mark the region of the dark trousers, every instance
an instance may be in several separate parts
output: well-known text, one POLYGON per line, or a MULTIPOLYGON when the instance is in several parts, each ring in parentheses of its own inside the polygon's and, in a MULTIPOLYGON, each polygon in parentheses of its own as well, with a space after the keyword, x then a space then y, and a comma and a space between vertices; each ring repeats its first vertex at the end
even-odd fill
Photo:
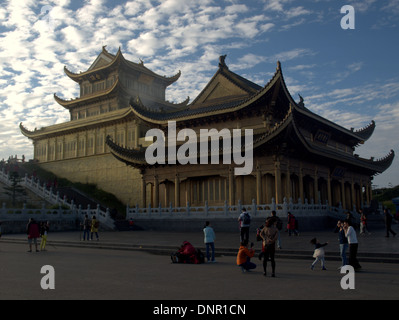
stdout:
POLYGON ((275 271, 275 243, 267 245, 264 248, 264 255, 263 266, 264 272, 266 275, 267 262, 270 257, 270 259, 272 268, 272 272, 274 275, 275 271))
POLYGON ((354 244, 349 244, 349 265, 350 265, 355 269, 360 269, 361 267, 357 259, 358 244, 356 243, 354 244))
POLYGON ((391 224, 386 224, 386 237, 389 237, 389 232, 391 232, 394 237, 396 234, 391 228, 391 224))
POLYGON ((255 269, 256 268, 256 264, 255 264, 251 262, 249 257, 248 257, 246 262, 240 265, 240 267, 245 268, 243 269, 248 270, 255 269))
POLYGON ((241 227, 241 242, 244 242, 245 241, 249 242, 249 227, 241 227))

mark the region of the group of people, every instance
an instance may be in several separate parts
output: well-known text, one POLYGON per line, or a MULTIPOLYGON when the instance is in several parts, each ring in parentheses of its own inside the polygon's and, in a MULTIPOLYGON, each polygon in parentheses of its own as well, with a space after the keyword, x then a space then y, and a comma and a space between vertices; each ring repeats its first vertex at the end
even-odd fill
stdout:
MULTIPOLYGON (((29 248, 28 252, 32 252, 32 247, 34 243, 36 252, 42 251, 46 251, 47 238, 50 227, 49 221, 45 222, 37 222, 34 218, 30 218, 28 223, 26 227, 26 231, 28 236, 28 242, 29 248), (40 248, 38 243, 38 239, 41 239, 40 244, 40 248)), ((99 226, 99 222, 94 215, 90 220, 87 214, 86 215, 82 225, 84 233, 83 236, 83 240, 93 240, 93 235, 96 235, 97 240, 99 240, 98 230, 99 226)), ((0 230, 0 236, 1 234, 1 228, 0 230)))
POLYGON ((99 240, 98 230, 99 228, 99 221, 94 214, 91 220, 87 214, 86 214, 84 219, 82 223, 81 222, 81 226, 83 229, 83 241, 88 240, 86 241, 93 240, 93 236, 95 233, 97 241, 99 240))
MULTIPOLYGON (((266 219, 265 225, 258 228, 257 233, 258 240, 262 240, 262 250, 259 256, 259 260, 263 260, 263 266, 264 276, 267 276, 267 263, 270 259, 272 271, 271 276, 275 278, 275 269, 276 265, 275 260, 275 253, 276 245, 281 249, 280 236, 280 231, 282 228, 282 222, 280 218, 278 218, 276 212, 272 210, 271 216, 266 219)), ((253 248, 254 245, 252 241, 249 249, 249 227, 251 218, 248 212, 244 208, 238 219, 240 223, 241 235, 241 241, 239 250, 237 256, 237 264, 241 269, 243 273, 256 268, 256 264, 250 261, 255 254, 255 250, 253 248)), ((295 234, 297 234, 295 227, 289 219, 287 227, 293 226, 293 228, 288 230, 295 230, 295 234)), ((292 216, 292 220, 296 217, 292 216)))
MULTIPOLYGON (((277 216, 275 211, 271 211, 271 216, 267 218, 264 225, 257 229, 257 236, 258 240, 262 241, 262 248, 259 256, 259 260, 263 260, 263 275, 267 276, 267 266, 269 260, 271 264, 271 276, 275 277, 276 262, 275 261, 275 254, 276 246, 281 250, 280 233, 282 229, 282 220, 277 216)), ((334 232, 338 233, 339 246, 342 263, 340 268, 346 265, 351 265, 356 272, 362 268, 357 258, 358 246, 358 242, 356 232, 350 217, 345 220, 339 220, 334 232), (346 256, 349 249, 349 260, 346 256)), ((249 241, 249 232, 251 219, 250 215, 244 208, 238 219, 240 226, 240 235, 241 241, 237 256, 237 264, 241 269, 243 273, 256 268, 256 264, 250 260, 255 256, 254 243, 249 241)), ((215 234, 208 220, 203 230, 204 234, 204 241, 206 245, 206 257, 209 262, 215 262, 215 234)), ((325 253, 324 248, 328 243, 321 243, 314 237, 310 242, 314 247, 314 251, 313 256, 315 259, 311 265, 312 271, 316 264, 320 261, 322 270, 327 270, 325 266, 325 253)), ((292 221, 296 218, 289 212, 287 229, 293 231, 288 233, 298 234, 297 227, 292 221)), ((362 218, 360 226, 361 233, 368 232, 366 219, 362 218)), ((365 216, 361 213, 361 217, 365 216)))
MULTIPOLYGON (((340 247, 341 266, 338 268, 341 268, 347 265, 351 265, 355 271, 361 270, 361 266, 357 258, 358 246, 358 242, 356 232, 352 224, 354 224, 350 218, 345 220, 338 220, 337 224, 334 230, 335 233, 338 233, 339 249, 340 247), (347 256, 347 251, 349 248, 349 262, 347 256)), ((313 256, 315 259, 311 266, 312 271, 318 262, 322 263, 321 264, 322 270, 326 270, 325 263, 325 253, 324 248, 328 243, 328 242, 321 244, 315 237, 310 241, 314 248, 314 252, 313 256)))
POLYGON ((26 228, 26 230, 28 237, 28 242, 29 248, 28 252, 32 252, 32 244, 36 244, 35 245, 36 252, 39 252, 37 239, 39 238, 41 239, 40 246, 40 251, 46 251, 47 238, 50 226, 49 221, 45 222, 37 222, 34 218, 30 218, 26 228))

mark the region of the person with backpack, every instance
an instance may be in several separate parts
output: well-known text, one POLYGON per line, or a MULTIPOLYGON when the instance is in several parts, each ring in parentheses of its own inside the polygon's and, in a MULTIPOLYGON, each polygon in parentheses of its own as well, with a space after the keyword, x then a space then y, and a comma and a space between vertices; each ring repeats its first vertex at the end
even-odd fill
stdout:
POLYGON ((245 208, 242 208, 242 211, 238 219, 238 220, 240 224, 240 232, 241 242, 249 242, 249 230, 250 226, 251 218, 250 214, 247 212, 245 208))
POLYGON ((91 228, 91 240, 93 240, 93 235, 95 232, 96 236, 98 242, 99 239, 98 232, 99 225, 99 221, 96 218, 95 216, 92 217, 91 228))

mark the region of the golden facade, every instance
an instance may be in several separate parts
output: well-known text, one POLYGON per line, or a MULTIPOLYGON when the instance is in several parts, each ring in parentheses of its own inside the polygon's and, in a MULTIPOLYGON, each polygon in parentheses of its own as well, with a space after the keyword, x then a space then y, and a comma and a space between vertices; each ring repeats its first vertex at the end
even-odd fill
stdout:
POLYGON ((178 105, 165 101, 165 89, 180 77, 180 73, 170 78, 160 76, 145 68, 142 62, 138 64, 125 60, 120 50, 115 56, 104 49, 87 72, 75 74, 65 69, 66 74, 80 85, 80 98, 67 101, 55 96, 56 101, 69 110, 71 117, 69 122, 32 131, 21 126, 21 132, 34 141, 35 158, 46 168, 61 176, 67 177, 75 181, 95 183, 101 188, 114 194, 127 204, 153 207, 184 206, 188 203, 192 206, 203 205, 206 200, 211 205, 235 204, 239 201, 249 204, 254 200, 259 204, 282 203, 285 198, 294 202, 325 203, 335 206, 340 204, 347 209, 359 208, 371 201, 371 181, 373 176, 386 170, 395 156, 393 151, 381 159, 364 159, 355 154, 355 149, 369 139, 375 128, 374 120, 364 128, 357 130, 344 128, 315 114, 305 107, 302 97, 299 102, 294 101, 286 87, 279 62, 275 74, 265 86, 260 86, 231 71, 225 63, 225 56, 220 57, 219 68, 200 94, 189 104, 187 100, 178 105), (167 133, 169 120, 176 122, 177 130, 191 128, 198 136, 201 129, 253 129, 253 169, 250 175, 234 176, 235 164, 186 164, 148 164, 145 158, 146 145, 144 138, 148 129, 157 128, 167 133))

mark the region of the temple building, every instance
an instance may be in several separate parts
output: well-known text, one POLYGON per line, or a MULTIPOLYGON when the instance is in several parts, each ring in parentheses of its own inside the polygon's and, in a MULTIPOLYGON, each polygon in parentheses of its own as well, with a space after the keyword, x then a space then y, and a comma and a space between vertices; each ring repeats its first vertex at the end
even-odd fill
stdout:
MULTIPOLYGON (((20 125, 22 133, 33 141, 35 158, 44 168, 74 181, 95 183, 101 188, 114 194, 128 205, 173 207, 204 205, 205 201, 211 205, 236 204, 239 200, 243 203, 251 203, 254 199, 257 204, 282 203, 284 199, 292 199, 292 203, 326 203, 352 210, 369 204, 371 200, 371 182, 374 176, 383 172, 391 165, 394 157, 393 150, 380 159, 363 159, 355 153, 355 149, 370 138, 375 128, 375 121, 358 130, 344 128, 306 109, 302 96, 296 103, 287 89, 279 61, 273 76, 265 86, 260 86, 231 71, 226 64, 224 55, 220 57, 218 69, 207 85, 191 103, 187 100, 177 105, 165 101, 165 89, 179 78, 180 72, 170 78, 158 75, 147 69, 142 62, 138 64, 126 60, 120 51, 114 56, 104 49, 87 72, 75 74, 65 69, 65 73, 80 85, 80 98, 72 100, 55 99, 71 113, 69 122, 31 131, 20 125), (168 145, 168 128, 172 121, 178 131, 190 128, 199 138, 201 129, 212 129, 219 134, 217 152, 220 162, 203 164, 199 159, 204 154, 198 153, 198 160, 184 164, 177 162, 150 163, 146 157, 146 151, 154 140, 148 141, 144 138, 149 129, 159 129, 165 134, 166 156, 172 146, 168 145), (223 161, 222 132, 226 133, 225 128, 229 131, 251 129, 253 133, 253 140, 250 147, 253 153, 252 172, 244 175, 235 175, 235 169, 243 165, 223 161)), ((215 148, 209 141, 208 148, 209 154, 215 153, 215 148)), ((241 151, 248 147, 243 136, 241 140, 241 151)), ((177 148, 185 143, 179 141, 177 148)))

